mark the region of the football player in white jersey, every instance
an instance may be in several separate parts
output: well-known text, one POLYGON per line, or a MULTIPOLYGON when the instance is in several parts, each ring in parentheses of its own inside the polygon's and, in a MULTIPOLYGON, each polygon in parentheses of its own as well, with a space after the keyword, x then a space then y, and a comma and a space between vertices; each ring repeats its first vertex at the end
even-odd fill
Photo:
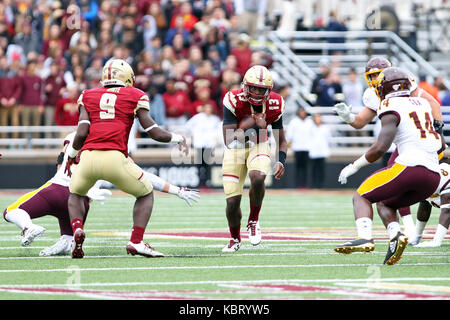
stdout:
POLYGON ((390 67, 383 70, 378 77, 377 92, 382 102, 377 110, 377 114, 382 123, 382 128, 377 140, 367 152, 354 162, 345 167, 341 172, 338 180, 342 183, 346 183, 348 178, 361 168, 379 159, 389 148, 394 142, 398 149, 398 154, 393 165, 379 170, 367 178, 356 191, 353 198, 355 217, 365 219, 365 223, 357 225, 359 239, 335 248, 336 253, 352 253, 346 250, 353 245, 366 244, 367 251, 372 251, 374 247, 371 228, 373 216, 372 204, 376 203, 379 214, 388 232, 390 241, 384 264, 392 265, 398 262, 409 239, 402 233, 398 221, 396 210, 424 200, 434 193, 440 181, 438 153, 446 147, 440 134, 436 132, 433 126, 432 108, 426 99, 410 96, 411 83, 408 74, 399 68, 390 67))
MULTIPOLYGON (((35 224, 30 220, 48 215, 53 215, 58 219, 60 228, 61 237, 55 244, 42 250, 40 256, 62 255, 70 253, 73 240, 73 232, 70 224, 70 220, 68 210, 68 202, 70 177, 64 172, 68 156, 64 152, 73 142, 76 132, 73 132, 65 137, 63 150, 58 157, 58 169, 54 177, 53 177, 41 187, 24 195, 4 210, 4 217, 6 221, 16 224, 22 231, 22 238, 21 242, 22 246, 28 246, 36 239, 42 236, 46 230, 41 226, 35 224)), ((153 174, 144 171, 144 176, 151 181, 154 189, 163 192, 176 195, 187 202, 188 206, 192 206, 192 201, 197 202, 199 197, 198 190, 194 190, 173 185, 153 174)), ((97 186, 102 182, 98 181, 88 192, 84 202, 86 209, 85 221, 86 219, 90 201, 95 200, 103 204, 107 196, 111 195, 111 191, 106 189, 101 189, 97 186)))
POLYGON ((434 194, 425 201, 420 202, 417 214, 416 230, 415 234, 409 242, 410 245, 417 247, 440 247, 449 228, 450 222, 450 158, 444 158, 440 160, 440 174, 441 176, 440 183, 434 194), (419 243, 422 237, 423 232, 431 214, 432 206, 440 208, 441 214, 440 212, 439 222, 432 240, 419 243))
MULTIPOLYGON (((377 77, 382 70, 391 66, 391 62, 383 57, 373 57, 367 62, 364 75, 368 86, 364 92, 363 97, 364 108, 356 115, 351 112, 352 106, 348 106, 344 103, 339 103, 334 106, 333 110, 346 122, 356 129, 361 129, 375 118, 379 106, 381 101, 375 90, 375 84, 377 77)), ((425 99, 430 103, 432 110, 432 115, 435 120, 433 124, 437 132, 442 132, 443 123, 442 120, 442 115, 439 102, 434 99, 430 94, 419 88, 413 78, 410 78, 411 84, 410 92, 412 97, 421 97, 425 99)), ((413 236, 415 229, 414 222, 411 215, 411 211, 409 207, 399 208, 399 213, 402 218, 405 233, 409 236, 413 236)), ((392 154, 387 165, 393 164, 398 153, 396 149, 392 154)), ((355 249, 359 252, 359 247, 355 249)))

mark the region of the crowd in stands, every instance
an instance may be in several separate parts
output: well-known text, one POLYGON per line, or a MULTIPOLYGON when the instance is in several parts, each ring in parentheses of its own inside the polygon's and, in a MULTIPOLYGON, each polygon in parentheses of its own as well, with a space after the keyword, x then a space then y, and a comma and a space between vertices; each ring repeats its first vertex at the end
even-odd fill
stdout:
MULTIPOLYGON (((122 0, 105 1, 97 0, 48 1, 42 0, 28 0, 18 1, 4 0, 0 5, 0 125, 77 125, 77 98, 82 90, 100 86, 102 67, 110 58, 121 58, 130 63, 135 71, 136 81, 135 86, 149 94, 151 105, 151 114, 160 125, 180 125, 201 111, 206 103, 211 105, 215 114, 222 118, 221 100, 228 90, 239 88, 244 73, 253 64, 264 64, 270 68, 271 60, 267 53, 252 50, 249 45, 251 38, 241 19, 243 15, 236 10, 243 12, 259 7, 259 2, 215 0, 206 1, 122 0)), ((15 132, 11 137, 19 136, 15 132)))

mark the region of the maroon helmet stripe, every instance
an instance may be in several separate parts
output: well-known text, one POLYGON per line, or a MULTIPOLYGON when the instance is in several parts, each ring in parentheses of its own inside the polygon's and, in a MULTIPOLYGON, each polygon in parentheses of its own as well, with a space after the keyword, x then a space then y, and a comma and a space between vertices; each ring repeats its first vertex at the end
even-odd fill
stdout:
POLYGON ((263 80, 263 68, 260 68, 260 82, 264 81, 263 80))
POLYGON ((108 67, 108 79, 111 79, 111 73, 112 65, 113 61, 111 60, 108 67))

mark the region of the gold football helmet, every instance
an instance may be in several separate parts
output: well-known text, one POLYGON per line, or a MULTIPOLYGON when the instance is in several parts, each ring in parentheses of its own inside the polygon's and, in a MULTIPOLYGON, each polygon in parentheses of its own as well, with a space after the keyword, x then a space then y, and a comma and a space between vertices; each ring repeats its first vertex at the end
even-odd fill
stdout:
POLYGON ((253 105, 262 105, 268 98, 271 91, 273 87, 273 79, 271 74, 269 70, 265 67, 261 65, 255 65, 248 69, 244 76, 242 84, 244 92, 246 96, 248 102, 253 105), (266 89, 263 94, 259 94, 252 91, 251 87, 255 87, 262 88, 266 89))
POLYGON ((135 77, 134 72, 130 65, 125 61, 121 59, 111 59, 107 61, 102 71, 102 77, 101 82, 103 86, 117 85, 122 86, 133 86, 135 81, 135 77))

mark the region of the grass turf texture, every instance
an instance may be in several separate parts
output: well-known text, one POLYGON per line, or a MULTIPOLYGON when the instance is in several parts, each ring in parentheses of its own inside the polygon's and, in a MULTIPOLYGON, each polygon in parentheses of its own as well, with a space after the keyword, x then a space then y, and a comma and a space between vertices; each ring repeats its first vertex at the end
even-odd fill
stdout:
MULTIPOLYGON (((408 246, 398 264, 393 266, 382 266, 388 243, 387 234, 375 211, 374 226, 375 252, 367 254, 341 255, 333 252, 334 247, 356 236, 350 192, 319 192, 267 191, 260 217, 263 239, 259 246, 252 246, 248 241, 245 228, 249 210, 248 195, 244 195, 241 207, 243 212, 242 227, 243 245, 237 253, 223 254, 221 248, 227 244, 229 235, 225 214, 225 200, 222 193, 202 194, 200 202, 191 208, 178 198, 156 193, 153 213, 144 239, 157 250, 166 254, 165 258, 155 259, 126 255, 125 246, 129 239, 132 222, 133 198, 116 193, 103 205, 93 201, 85 228, 87 237, 84 243, 85 259, 73 259, 69 256, 53 257, 38 257, 40 250, 55 243, 60 236, 57 220, 50 215, 33 221, 47 228, 45 235, 26 248, 20 247, 20 229, 4 220, 0 224, 0 299, 201 299, 253 299, 390 299, 450 299, 450 250, 449 234, 440 248, 415 248, 408 246)), ((425 231, 425 239, 432 239, 440 212, 435 208, 425 231)), ((0 195, 0 208, 5 208, 25 192, 0 195)), ((417 211, 417 206, 412 206, 412 212, 417 211)))

